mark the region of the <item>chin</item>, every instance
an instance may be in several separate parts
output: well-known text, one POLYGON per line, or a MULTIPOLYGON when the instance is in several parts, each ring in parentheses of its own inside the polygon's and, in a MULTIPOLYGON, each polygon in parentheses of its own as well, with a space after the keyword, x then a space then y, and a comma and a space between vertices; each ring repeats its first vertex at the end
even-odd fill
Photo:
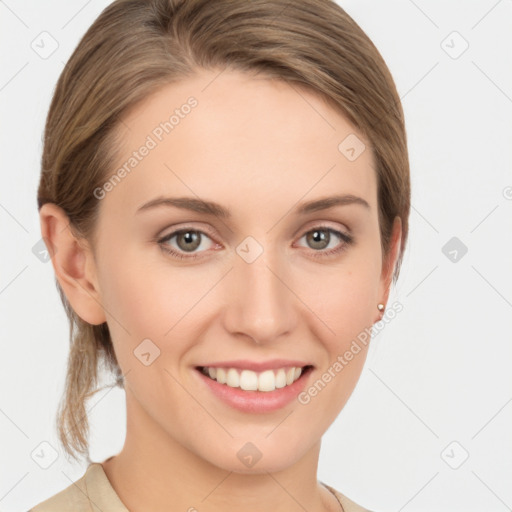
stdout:
POLYGON ((304 442, 300 442, 301 450, 298 450, 296 446, 292 443, 280 443, 280 446, 276 446, 263 439, 252 442, 240 442, 240 440, 232 440, 231 446, 225 446, 217 445, 218 449, 207 454, 198 454, 215 466, 234 473, 243 474, 259 474, 274 473, 282 471, 297 463, 300 459, 306 455, 303 450, 304 442))

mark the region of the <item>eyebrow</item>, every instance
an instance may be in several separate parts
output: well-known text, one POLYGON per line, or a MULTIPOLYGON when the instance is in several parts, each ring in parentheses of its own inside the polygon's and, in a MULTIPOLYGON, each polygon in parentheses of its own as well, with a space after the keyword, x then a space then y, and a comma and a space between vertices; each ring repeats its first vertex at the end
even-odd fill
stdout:
MULTIPOLYGON (((159 197, 147 202, 137 209, 137 213, 163 206, 180 208, 196 212, 215 216, 226 219, 232 216, 230 210, 215 202, 189 197, 180 197, 176 198, 164 197, 159 197)), ((305 202, 295 209, 295 214, 300 215, 305 215, 309 213, 326 210, 337 206, 354 205, 360 205, 369 210, 371 209, 369 203, 362 198, 351 194, 345 194, 320 198, 318 199, 305 202)))

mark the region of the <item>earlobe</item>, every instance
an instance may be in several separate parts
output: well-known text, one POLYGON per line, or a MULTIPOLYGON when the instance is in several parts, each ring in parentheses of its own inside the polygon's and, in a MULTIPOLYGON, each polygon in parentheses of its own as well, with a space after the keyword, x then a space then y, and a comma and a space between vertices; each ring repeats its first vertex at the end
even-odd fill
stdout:
POLYGON ((56 277, 72 308, 81 319, 93 325, 98 325, 106 321, 99 288, 96 276, 94 258, 86 239, 75 237, 69 225, 69 219, 63 209, 52 203, 45 203, 39 211, 42 236, 49 252, 56 277))

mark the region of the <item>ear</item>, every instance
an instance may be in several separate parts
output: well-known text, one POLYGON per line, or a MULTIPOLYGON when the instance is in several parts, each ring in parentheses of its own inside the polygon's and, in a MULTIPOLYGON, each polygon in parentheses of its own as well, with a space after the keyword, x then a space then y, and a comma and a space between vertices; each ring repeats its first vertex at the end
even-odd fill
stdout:
POLYGON ((85 239, 75 237, 70 228, 69 219, 63 209, 52 203, 46 203, 40 209, 40 223, 42 236, 50 255, 57 280, 74 311, 81 319, 93 325, 98 325, 106 321, 99 288, 96 276, 96 269, 93 254, 88 243, 85 239))
MULTIPOLYGON (((384 261, 383 264, 381 276, 380 302, 386 305, 388 301, 393 275, 401 246, 402 232, 402 226, 400 217, 396 216, 394 220, 393 225, 389 251, 388 256, 384 261)), ((379 311, 379 315, 375 322, 377 322, 382 317, 379 311)))

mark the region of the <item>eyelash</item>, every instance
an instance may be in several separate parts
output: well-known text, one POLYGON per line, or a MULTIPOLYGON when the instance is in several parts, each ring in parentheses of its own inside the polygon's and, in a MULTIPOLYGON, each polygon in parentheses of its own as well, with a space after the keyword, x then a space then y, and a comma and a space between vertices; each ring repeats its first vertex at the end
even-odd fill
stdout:
MULTIPOLYGON (((300 238, 315 231, 327 231, 336 235, 344 242, 338 247, 333 249, 313 251, 313 258, 326 258, 341 253, 354 243, 354 238, 350 235, 326 226, 318 226, 305 232, 300 238)), ((175 231, 156 241, 162 249, 173 257, 182 260, 194 260, 201 257, 201 253, 194 253, 189 255, 185 255, 169 247, 165 242, 167 242, 177 235, 188 232, 195 232, 208 237, 211 238, 208 233, 200 230, 189 228, 183 228, 175 231)))

